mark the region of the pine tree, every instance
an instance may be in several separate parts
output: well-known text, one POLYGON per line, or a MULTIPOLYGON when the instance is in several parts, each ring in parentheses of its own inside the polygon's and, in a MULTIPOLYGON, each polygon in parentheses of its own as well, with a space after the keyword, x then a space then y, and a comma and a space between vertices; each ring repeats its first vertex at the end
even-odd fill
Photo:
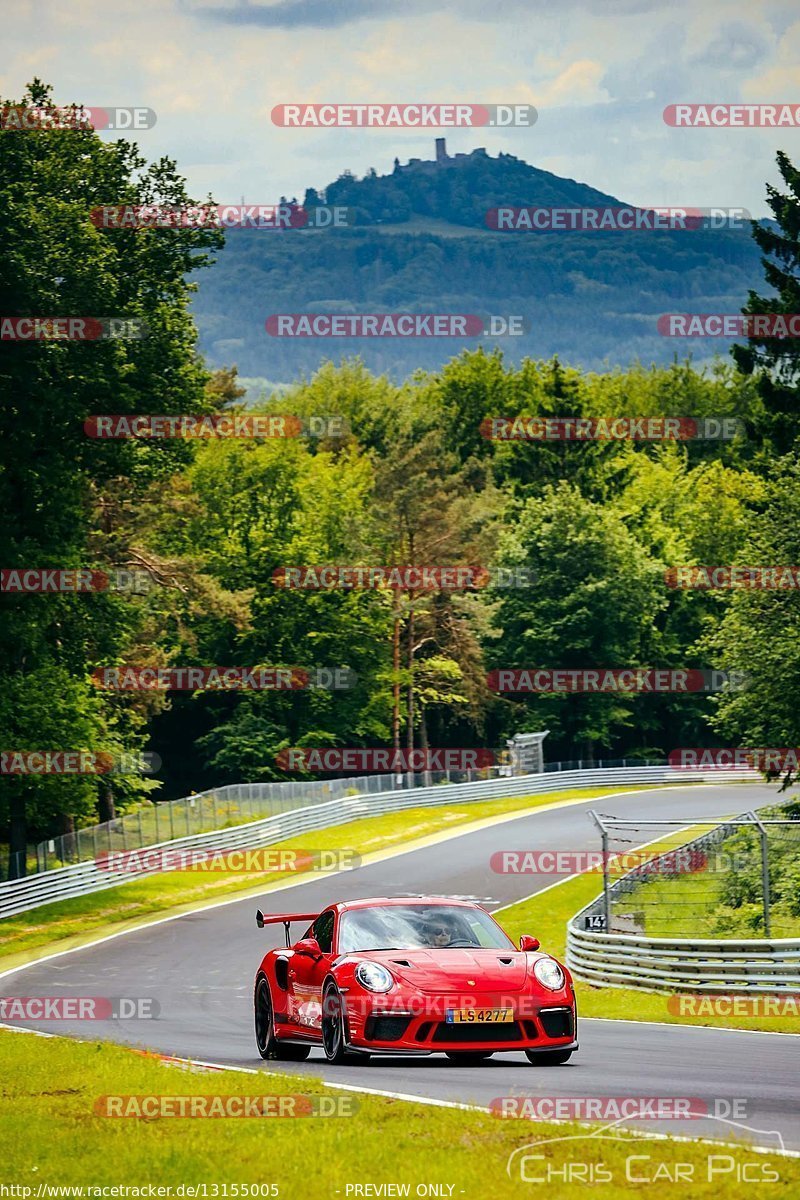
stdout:
MULTIPOLYGON (((732 352, 737 365, 745 374, 756 374, 758 391, 763 404, 763 412, 756 417, 754 433, 764 444, 764 448, 779 454, 785 453, 799 444, 800 394, 797 383, 800 376, 800 337, 775 338, 750 337, 748 346, 734 346, 732 352)), ((779 229, 752 222, 752 236, 764 253, 762 260, 766 281, 777 295, 763 297, 751 290, 743 312, 750 314, 776 313, 795 314, 800 312, 800 171, 793 166, 785 153, 778 151, 777 160, 781 175, 788 188, 787 195, 767 185, 768 203, 779 229)))

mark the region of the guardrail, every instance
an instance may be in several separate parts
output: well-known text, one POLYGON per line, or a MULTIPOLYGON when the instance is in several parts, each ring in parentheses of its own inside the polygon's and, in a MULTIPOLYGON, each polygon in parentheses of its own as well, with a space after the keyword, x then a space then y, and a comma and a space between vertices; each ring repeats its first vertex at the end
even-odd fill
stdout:
MULTIPOLYGON (((751 781, 762 778, 752 770, 723 773, 670 768, 662 765, 558 772, 502 778, 486 781, 408 789, 343 798, 304 807, 231 828, 156 843, 149 848, 191 849, 205 846, 220 850, 257 849, 300 834, 402 809, 478 802, 488 799, 540 794, 574 788, 605 786, 623 783, 656 784, 673 783, 751 781)), ((90 860, 0 884, 0 919, 51 903, 111 888, 156 872, 151 870, 127 871, 123 878, 101 868, 95 860, 90 860)))
MULTIPOLYGON (((141 848, 170 840, 253 822, 298 808, 355 795, 381 793, 446 784, 466 783, 539 772, 537 764, 515 769, 510 762, 482 768, 320 779, 299 781, 274 781, 224 785, 170 801, 147 802, 108 821, 83 827, 39 842, 24 858, 28 871, 19 871, 21 852, 16 853, 15 871, 11 871, 0 847, 0 881, 96 859, 100 853, 141 848)), ((592 762, 591 768, 665 766, 662 759, 636 761, 623 759, 592 762)), ((545 772, 584 769, 583 761, 550 763, 543 768, 545 772)), ((522 735, 541 738, 544 734, 522 735)))
MULTIPOLYGON (((587 919, 598 918, 608 924, 609 899, 625 894, 652 875, 653 864, 675 855, 674 849, 655 857, 648 866, 639 866, 628 872, 572 918, 567 925, 566 964, 576 977, 596 985, 611 987, 627 987, 650 992, 686 992, 716 994, 800 994, 800 938, 764 938, 760 939, 656 937, 586 928, 587 919)), ((686 844, 682 849, 705 849, 724 839, 737 825, 726 823, 686 844)))
POLYGON ((768 994, 800 992, 800 939, 747 940, 646 938, 634 935, 597 933, 579 929, 571 922, 568 927, 566 963, 575 976, 596 985, 612 987, 632 987, 643 991, 768 994))

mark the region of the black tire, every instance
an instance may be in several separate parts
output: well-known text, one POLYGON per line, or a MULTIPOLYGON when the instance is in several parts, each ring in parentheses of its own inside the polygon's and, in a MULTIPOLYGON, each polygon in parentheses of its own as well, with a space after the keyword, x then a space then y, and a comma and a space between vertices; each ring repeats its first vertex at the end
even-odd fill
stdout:
POLYGON ((342 996, 335 982, 331 979, 326 982, 323 989, 321 1026, 322 1032, 322 1044, 328 1063, 339 1064, 354 1061, 355 1056, 347 1051, 345 1026, 344 1007, 342 996))
POLYGON ((258 978, 255 986, 254 1001, 254 1012, 256 1043, 261 1058, 266 1060, 303 1061, 308 1058, 310 1047, 277 1040, 274 1033, 273 1011, 269 986, 266 979, 263 975, 258 978))
POLYGON ((531 1064, 537 1066, 550 1066, 561 1065, 569 1061, 572 1055, 573 1051, 569 1049, 540 1052, 527 1050, 526 1049, 525 1054, 531 1064))
POLYGON ((447 1058, 453 1062, 460 1065, 478 1065, 491 1058, 494 1052, 482 1051, 455 1051, 453 1052, 445 1052, 447 1058))

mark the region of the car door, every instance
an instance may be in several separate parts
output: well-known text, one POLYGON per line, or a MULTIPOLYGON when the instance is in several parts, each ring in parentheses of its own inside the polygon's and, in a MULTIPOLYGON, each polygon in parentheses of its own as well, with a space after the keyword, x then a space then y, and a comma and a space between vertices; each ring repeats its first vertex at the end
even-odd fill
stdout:
POLYGON ((291 1018, 296 1024, 310 1030, 321 1030, 321 1001, 322 985, 333 957, 332 951, 335 920, 335 910, 329 909, 319 915, 304 937, 314 937, 321 948, 318 956, 300 952, 293 953, 290 960, 288 974, 291 1018))

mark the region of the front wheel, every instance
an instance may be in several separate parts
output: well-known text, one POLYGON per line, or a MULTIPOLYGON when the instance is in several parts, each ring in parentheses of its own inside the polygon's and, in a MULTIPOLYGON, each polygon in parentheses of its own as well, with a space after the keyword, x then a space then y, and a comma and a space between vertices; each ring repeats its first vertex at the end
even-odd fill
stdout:
POLYGON ((538 1066, 561 1065, 569 1061, 572 1055, 573 1051, 569 1050, 559 1050, 539 1052, 526 1050, 525 1054, 531 1064, 538 1066))
POLYGON ((455 1063, 462 1065, 478 1065, 492 1057, 493 1052, 480 1052, 476 1051, 470 1052, 459 1052, 445 1052, 447 1058, 455 1063))
POLYGON ((347 1061, 347 1056, 344 1026, 344 1017, 342 996, 334 981, 330 980, 325 986, 323 993, 321 1027, 323 1048, 327 1059, 330 1063, 340 1064, 347 1061))
POLYGON ((257 1048, 262 1059, 289 1061, 305 1061, 308 1057, 311 1047, 290 1043, 282 1043, 275 1038, 273 1012, 269 987, 265 977, 261 976, 256 982, 254 1001, 255 1029, 257 1048))

